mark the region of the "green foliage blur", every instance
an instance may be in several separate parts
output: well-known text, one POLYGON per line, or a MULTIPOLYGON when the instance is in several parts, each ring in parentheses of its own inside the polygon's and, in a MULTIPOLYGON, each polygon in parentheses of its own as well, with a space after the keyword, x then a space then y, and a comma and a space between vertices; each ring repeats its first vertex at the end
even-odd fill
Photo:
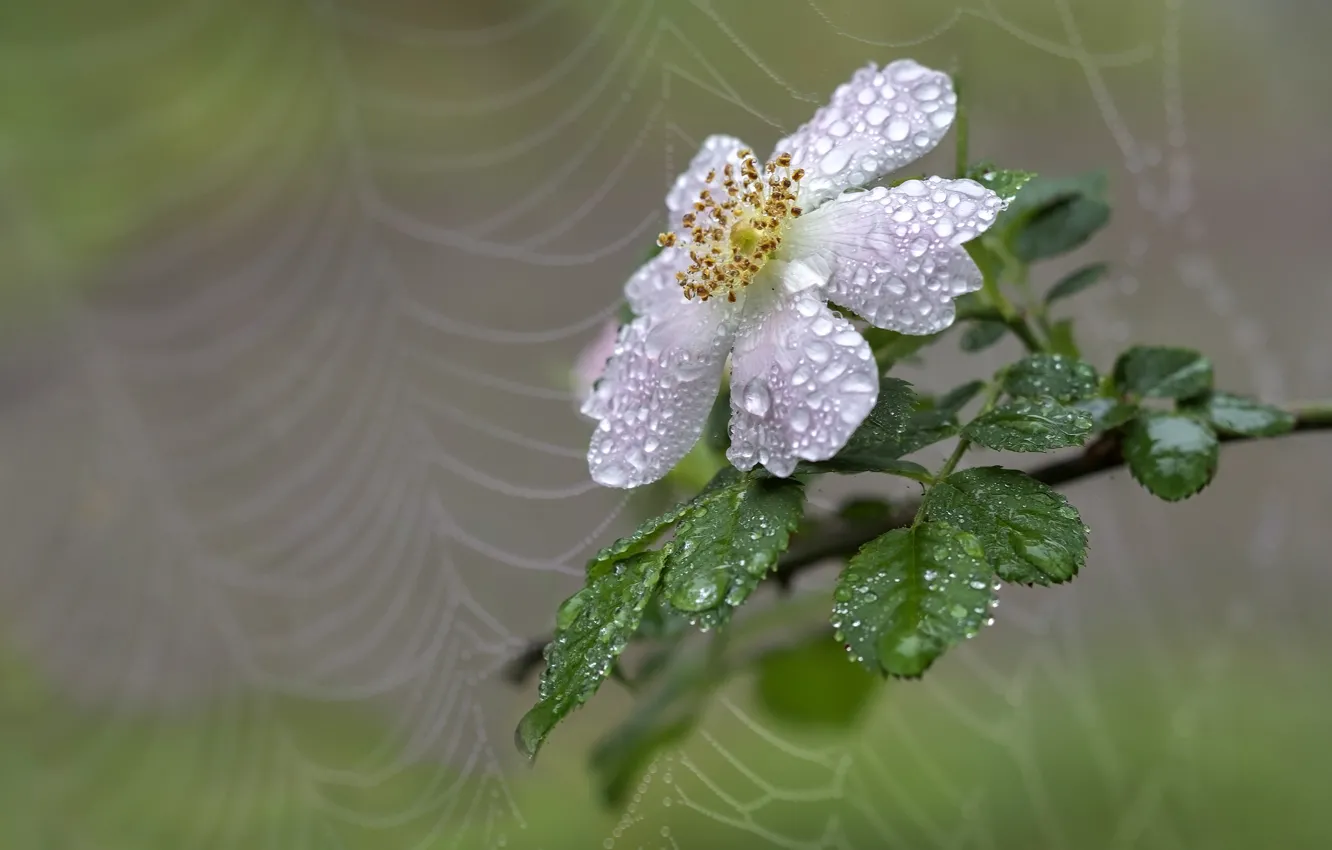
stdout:
MULTIPOLYGON (((780 675, 800 668, 799 656, 784 656, 757 679, 737 683, 705 719, 706 737, 692 736, 630 788, 628 846, 656 846, 666 833, 682 848, 771 846, 761 835, 775 835, 795 846, 922 847, 984 834, 986 846, 1011 850, 1062 845, 1097 850, 1127 846, 1232 848, 1325 846, 1328 825, 1317 818, 1332 750, 1324 729, 1332 698, 1327 677, 1306 678, 1262 644, 1219 668, 1206 652, 1180 644, 1171 659, 1097 659, 1096 673, 1070 682, 1041 677, 999 694, 972 676, 933 693, 908 683, 879 688, 867 704, 864 678, 817 675, 818 698, 807 692, 815 679, 780 675), (1175 682, 1161 679, 1162 663, 1180 672, 1175 682), (749 823, 736 807, 754 801, 749 823)), ((513 771, 503 780, 483 763, 470 765, 463 776, 429 762, 399 764, 402 742, 381 719, 348 708, 248 695, 169 715, 111 714, 58 697, 12 656, 0 671, 0 846, 17 850, 95 846, 109 850, 173 850, 189 846, 300 847, 537 848, 579 850, 597 846, 622 823, 622 811, 604 807, 584 758, 607 713, 594 705, 576 715, 533 771, 513 771), (467 823, 461 834, 441 826, 467 823)))

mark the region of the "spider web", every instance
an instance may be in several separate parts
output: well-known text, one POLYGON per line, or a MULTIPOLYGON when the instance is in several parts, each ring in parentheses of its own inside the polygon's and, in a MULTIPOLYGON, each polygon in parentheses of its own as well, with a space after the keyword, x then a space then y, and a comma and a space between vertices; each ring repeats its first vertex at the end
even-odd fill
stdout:
MULTIPOLYGON (((43 81, 41 120, 63 132, 0 147, 0 209, 17 290, 44 292, 42 318, 13 332, 4 367, 4 501, 10 554, 0 572, 0 607, 16 652, 61 694, 60 708, 28 716, 18 734, 37 743, 19 781, 37 785, 25 847, 55 835, 80 846, 301 847, 1194 847, 1217 793, 1207 774, 1244 753, 1233 740, 1270 707, 1236 698, 1236 677, 1279 696, 1318 668, 1316 599, 1329 589, 1312 529, 1332 454, 1286 445, 1235 451, 1209 493, 1163 512, 1122 475, 1070 492, 1094 531, 1094 563, 1068 589, 1005 594, 995 627, 913 687, 887 687, 860 728, 839 735, 788 728, 753 706, 743 681, 718 698, 692 739, 648 766, 623 815, 597 810, 582 758, 594 734, 629 709, 610 687, 553 739, 535 773, 515 763, 509 732, 532 691, 504 684, 500 671, 576 585, 586 556, 633 522, 640 499, 594 487, 585 470, 586 423, 575 416, 567 366, 618 310, 619 287, 661 225, 661 194, 707 133, 735 133, 761 148, 796 125, 862 62, 907 56, 963 71, 977 154, 1054 174, 1110 165, 1117 196, 1115 226, 1086 253, 1116 262, 1114 279, 1079 306, 1087 353, 1103 363, 1128 341, 1182 340, 1214 352, 1224 383, 1278 400, 1332 393, 1332 347, 1316 321, 1332 306, 1306 213, 1312 189, 1276 197, 1251 169, 1254 150, 1269 150, 1290 181, 1314 150, 1274 149, 1273 127, 1326 128, 1293 82, 1314 46, 1273 53, 1290 27, 1236 3, 977 0, 967 3, 746 0, 512 0, 504 3, 346 2, 224 3, 200 0, 25 15, 0 42, 0 74, 43 81), (180 809, 169 834, 149 828, 149 813, 180 809), (85 174, 73 213, 58 178, 85 174), (1275 654, 1286 664, 1259 676, 1253 666, 1275 654)), ((946 388, 978 368, 945 343, 913 381, 946 388)))

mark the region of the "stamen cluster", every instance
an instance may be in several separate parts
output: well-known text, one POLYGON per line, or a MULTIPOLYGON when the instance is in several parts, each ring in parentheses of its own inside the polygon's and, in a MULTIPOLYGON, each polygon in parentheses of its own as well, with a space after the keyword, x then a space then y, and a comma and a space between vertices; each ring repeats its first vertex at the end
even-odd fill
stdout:
POLYGON ((780 245, 782 228, 789 219, 800 216, 802 210, 795 205, 799 183, 806 173, 802 168, 791 169, 791 153, 778 153, 760 169, 750 150, 743 149, 738 152, 739 166, 727 163, 722 170, 720 185, 715 189, 711 188, 718 176, 715 170, 709 172, 692 211, 683 215, 679 231, 659 234, 658 244, 667 248, 682 243, 688 246, 691 266, 675 275, 687 298, 705 300, 724 292, 729 301, 735 302, 737 291, 747 286, 780 245))

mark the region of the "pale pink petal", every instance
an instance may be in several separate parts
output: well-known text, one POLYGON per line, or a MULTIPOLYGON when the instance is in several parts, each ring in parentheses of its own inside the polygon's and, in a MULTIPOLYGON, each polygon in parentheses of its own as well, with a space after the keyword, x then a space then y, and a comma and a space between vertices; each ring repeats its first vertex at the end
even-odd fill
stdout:
POLYGON ((911 180, 891 189, 882 187, 845 195, 792 223, 782 245, 785 258, 805 263, 828 278, 824 290, 828 299, 853 311, 875 326, 915 335, 935 333, 949 326, 955 318, 954 298, 981 288, 981 274, 962 246, 991 226, 1004 204, 998 195, 973 181, 932 177, 925 181, 911 180))
POLYGON ((573 366, 570 377, 573 392, 580 403, 582 412, 594 418, 600 418, 592 401, 592 390, 605 371, 607 361, 613 353, 619 336, 619 322, 613 319, 606 321, 599 329, 596 335, 580 353, 573 366))
POLYGON ((794 166, 803 167, 807 173, 800 187, 800 203, 809 210, 847 189, 865 185, 921 157, 935 147, 946 134, 956 114, 957 98, 948 75, 905 59, 892 62, 881 69, 872 64, 858 70, 849 81, 836 89, 829 104, 819 109, 810 120, 776 145, 775 151, 792 153, 794 166))
POLYGON ((707 185, 706 181, 709 172, 715 172, 717 178, 712 185, 717 187, 725 164, 739 166, 741 161, 737 151, 748 148, 740 139, 725 135, 712 135, 707 138, 686 169, 676 179, 666 197, 670 229, 679 232, 681 216, 691 211, 701 192, 707 185))
POLYGON ((686 303, 682 287, 675 274, 687 268, 691 262, 686 249, 673 247, 663 249, 639 268, 625 284, 625 294, 629 304, 635 315, 645 315, 661 312, 673 312, 686 303))
POLYGON ((693 300, 668 313, 641 316, 621 329, 620 336, 604 375, 582 409, 600 421, 592 437, 588 457, 591 478, 604 486, 630 489, 660 479, 694 447, 718 393, 722 371, 734 333, 738 310, 729 302, 693 300))
POLYGON ((773 474, 784 478, 793 472, 799 460, 825 460, 841 449, 875 404, 879 386, 878 371, 869 346, 850 322, 829 310, 814 289, 760 293, 747 306, 737 335, 732 361, 732 415, 728 458, 741 470, 761 464, 773 474))

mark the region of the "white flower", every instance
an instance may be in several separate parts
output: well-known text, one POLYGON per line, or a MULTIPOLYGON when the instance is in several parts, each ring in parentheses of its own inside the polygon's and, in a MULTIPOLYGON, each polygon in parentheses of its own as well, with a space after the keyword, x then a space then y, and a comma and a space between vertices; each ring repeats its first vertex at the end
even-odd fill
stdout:
POLYGON ((715 398, 727 356, 731 354, 730 462, 742 470, 760 463, 775 476, 790 476, 800 460, 827 460, 839 451, 876 402, 880 378, 869 346, 850 321, 829 309, 826 299, 853 311, 873 325, 909 334, 934 334, 953 323, 955 297, 981 288, 982 275, 961 246, 991 225, 1003 204, 999 196, 971 180, 910 180, 894 188, 851 192, 912 161, 936 146, 955 118, 956 100, 948 75, 905 60, 860 69, 808 122, 778 144, 772 158, 761 164, 737 138, 710 136, 665 199, 675 228, 658 239, 664 248, 626 283, 626 295, 638 319, 623 327, 604 374, 581 409, 599 422, 587 454, 592 478, 606 487, 636 487, 662 478, 696 443, 715 398))

